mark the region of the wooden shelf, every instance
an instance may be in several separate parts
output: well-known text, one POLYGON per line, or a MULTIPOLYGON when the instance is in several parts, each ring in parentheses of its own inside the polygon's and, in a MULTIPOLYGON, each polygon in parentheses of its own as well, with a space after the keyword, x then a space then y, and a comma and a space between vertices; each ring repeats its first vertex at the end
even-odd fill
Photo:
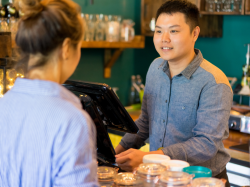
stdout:
POLYGON ((248 0, 242 0, 241 6, 242 8, 241 7, 241 12, 209 12, 205 11, 206 1, 207 0, 198 0, 198 4, 197 6, 199 10, 201 15, 244 15, 245 5, 245 1, 250 1, 248 0))
POLYGON ((82 41, 82 48, 106 48, 110 49, 125 48, 144 48, 145 46, 145 37, 140 35, 136 35, 133 40, 134 41, 128 42, 116 42, 98 41, 82 41))
POLYGON ((82 48, 101 48, 105 49, 104 54, 104 78, 110 78, 111 76, 111 69, 114 64, 121 54, 125 48, 144 48, 145 46, 145 36, 138 35, 137 34, 131 42, 117 42, 97 41, 82 41, 82 48), (113 54, 112 53, 112 49, 114 49, 115 50, 113 54))
POLYGON ((203 15, 243 15, 241 13, 229 12, 212 12, 200 11, 200 14, 203 15))

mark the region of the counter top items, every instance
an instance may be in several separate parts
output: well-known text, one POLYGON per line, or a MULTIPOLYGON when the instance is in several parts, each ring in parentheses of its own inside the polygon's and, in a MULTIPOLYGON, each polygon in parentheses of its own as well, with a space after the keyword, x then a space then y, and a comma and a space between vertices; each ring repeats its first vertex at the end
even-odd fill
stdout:
POLYGON ((111 167, 101 166, 100 165, 97 169, 97 173, 98 181, 99 182, 101 186, 112 187, 114 183, 114 179, 117 173, 115 169, 111 167))
POLYGON ((124 187, 124 186, 128 187, 132 187, 134 186, 139 187, 143 187, 143 180, 137 175, 132 174, 134 173, 126 172, 122 172, 118 174, 117 174, 114 181, 116 187, 124 187))
POLYGON ((150 163, 149 163, 140 164, 138 168, 135 171, 135 173, 143 179, 144 183, 144 187, 151 187, 157 184, 161 174, 167 170, 168 169, 167 167, 160 164, 150 163))
POLYGON ((129 105, 139 109, 141 108, 141 104, 143 99, 144 91, 145 86, 144 85, 142 82, 141 76, 139 75, 132 75, 131 78, 131 85, 129 97, 129 105))
POLYGON ((201 166, 191 166, 183 168, 183 172, 190 173, 188 174, 193 174, 194 176, 194 178, 208 177, 212 177, 212 171, 208 168, 201 166))
POLYGON ((166 162, 170 161, 170 157, 166 155, 156 154, 147 154, 149 155, 145 155, 143 158, 143 163, 157 163, 161 164, 162 162, 166 162))
POLYGON ((160 181, 160 186, 165 187, 165 186, 180 187, 189 187, 191 186, 192 178, 193 180, 193 175, 188 174, 188 173, 176 171, 165 171, 165 172, 161 174, 160 181))
POLYGON ((183 171, 183 168, 190 166, 189 163, 181 160, 168 160, 170 161, 162 162, 161 164, 168 167, 170 171, 183 171))
POLYGON ((197 4, 201 14, 220 15, 244 15, 245 3, 245 2, 249 0, 199 0, 197 4))
POLYGON ((225 187, 225 184, 222 182, 223 181, 216 178, 197 178, 193 180, 192 183, 192 187, 206 187, 204 186, 211 187, 225 187))
POLYGON ((121 41, 126 42, 130 42, 133 40, 135 33, 133 28, 134 24, 133 20, 128 19, 122 20, 121 16, 117 15, 113 15, 93 14, 83 14, 84 13, 81 14, 85 29, 85 33, 84 38, 85 41, 98 41, 117 42, 121 41))

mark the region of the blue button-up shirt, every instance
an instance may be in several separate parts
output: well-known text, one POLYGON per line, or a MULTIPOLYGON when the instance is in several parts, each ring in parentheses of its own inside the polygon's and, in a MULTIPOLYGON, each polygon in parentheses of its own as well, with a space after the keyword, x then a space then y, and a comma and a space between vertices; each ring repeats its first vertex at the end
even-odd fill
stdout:
POLYGON ((13 88, 4 95, 0 100, 0 187, 41 187, 62 186, 79 187, 98 186, 96 174, 97 170, 96 157, 96 140, 94 124, 86 112, 81 109, 81 104, 78 98, 64 87, 56 83, 47 81, 23 79, 17 79, 13 88))
POLYGON ((150 147, 151 152, 159 148, 163 147, 162 151, 173 159, 177 159, 186 161, 193 165, 198 165, 210 168, 214 176, 220 173, 225 169, 226 163, 231 159, 224 147, 222 140, 226 139, 229 133, 228 122, 233 96, 232 91, 227 78, 222 71, 204 59, 200 51, 195 49, 197 55, 191 63, 179 74, 171 78, 169 68, 168 62, 160 58, 156 59, 151 65, 147 74, 145 91, 142 106, 142 113, 136 123, 139 128, 138 134, 134 135, 130 134, 126 134, 120 143, 125 148, 138 148, 144 145, 144 141, 149 137, 150 147))

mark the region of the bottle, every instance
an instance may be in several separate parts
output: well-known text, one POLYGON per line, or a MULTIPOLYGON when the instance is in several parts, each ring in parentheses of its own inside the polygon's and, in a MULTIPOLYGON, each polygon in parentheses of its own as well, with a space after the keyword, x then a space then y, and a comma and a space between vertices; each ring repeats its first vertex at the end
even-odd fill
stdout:
POLYGON ((135 75, 132 75, 131 78, 131 85, 129 99, 129 105, 131 105, 135 104, 135 87, 133 85, 135 82, 135 75))
POLYGON ((6 13, 5 17, 9 19, 10 18, 12 17, 17 18, 19 17, 18 12, 13 3, 13 0, 9 0, 9 3, 8 3, 4 6, 6 11, 6 13))
POLYGON ((0 19, 5 18, 6 14, 5 6, 4 8, 2 5, 2 0, 0 0, 0 19))
POLYGON ((139 85, 140 90, 144 90, 145 86, 144 85, 142 82, 141 76, 139 75, 136 76, 137 82, 138 87, 139 85))

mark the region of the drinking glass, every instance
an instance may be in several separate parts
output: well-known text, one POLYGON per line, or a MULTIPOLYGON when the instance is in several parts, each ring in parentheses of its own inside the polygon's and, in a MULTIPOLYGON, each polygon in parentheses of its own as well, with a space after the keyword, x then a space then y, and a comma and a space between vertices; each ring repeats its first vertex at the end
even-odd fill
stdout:
POLYGON ((214 0, 213 7, 213 12, 221 12, 222 10, 222 1, 220 0, 214 0))
POLYGON ((214 9, 213 8, 214 1, 212 0, 206 0, 205 9, 206 12, 213 12, 214 9))
POLYGON ((12 47, 13 48, 14 48, 16 44, 15 43, 15 38, 17 33, 18 27, 18 19, 16 18, 10 18, 9 21, 9 29, 11 33, 12 47))
POLYGON ((123 20, 121 27, 121 41, 132 41, 134 37, 135 33, 134 29, 133 27, 135 23, 132 20, 128 19, 127 20, 123 20))
POLYGON ((120 28, 121 16, 111 15, 109 15, 108 18, 108 20, 106 28, 106 41, 112 42, 116 42, 119 41, 120 37, 120 28))
POLYGON ((99 16, 97 13, 96 17, 96 21, 95 34, 95 40, 98 41, 103 41, 105 36, 105 25, 104 16, 103 14, 99 14, 99 16))
POLYGON ((233 9, 234 12, 241 12, 241 0, 234 0, 233 9))
POLYGON ((94 40, 95 28, 96 20, 96 16, 92 14, 85 14, 84 16, 86 23, 85 38, 86 41, 92 41, 94 40))
POLYGON ((1 18, 0 21, 0 31, 4 32, 8 32, 9 30, 8 21, 7 23, 7 18, 1 18))

